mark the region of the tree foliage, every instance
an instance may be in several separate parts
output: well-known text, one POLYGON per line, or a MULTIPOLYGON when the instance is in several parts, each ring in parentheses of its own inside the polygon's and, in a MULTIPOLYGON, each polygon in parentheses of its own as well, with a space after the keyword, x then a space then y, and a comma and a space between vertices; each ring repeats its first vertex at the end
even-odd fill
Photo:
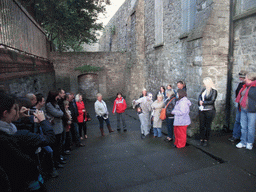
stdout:
POLYGON ((97 41, 96 35, 98 30, 102 29, 102 23, 96 23, 99 13, 103 13, 105 10, 105 5, 110 4, 110 0, 20 0, 25 6, 30 8, 34 12, 34 16, 37 21, 45 30, 48 36, 48 39, 55 44, 56 48, 60 52, 69 50, 80 51, 82 42, 88 44, 93 43, 97 41))

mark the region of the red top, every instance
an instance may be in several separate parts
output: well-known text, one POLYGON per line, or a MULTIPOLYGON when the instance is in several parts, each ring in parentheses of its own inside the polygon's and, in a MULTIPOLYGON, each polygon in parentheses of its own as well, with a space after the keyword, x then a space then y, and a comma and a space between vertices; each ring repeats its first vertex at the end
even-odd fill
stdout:
POLYGON ((77 119, 78 123, 83 123, 84 120, 87 121, 87 117, 86 113, 87 115, 86 111, 85 106, 83 101, 79 102, 76 102, 77 107, 78 111, 78 115, 77 119), (85 110, 85 112, 82 111, 85 110))
POLYGON ((116 113, 114 112, 120 113, 124 113, 127 107, 127 105, 125 100, 122 96, 121 98, 116 98, 114 102, 113 111, 111 112, 116 113))

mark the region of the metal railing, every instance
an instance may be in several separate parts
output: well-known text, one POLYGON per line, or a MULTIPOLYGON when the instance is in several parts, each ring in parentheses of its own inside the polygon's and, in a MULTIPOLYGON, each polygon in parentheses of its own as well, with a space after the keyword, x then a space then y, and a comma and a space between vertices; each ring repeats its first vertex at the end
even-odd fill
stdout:
POLYGON ((243 14, 253 9, 256 9, 256 0, 236 0, 235 15, 235 16, 243 14))
POLYGON ((7 47, 37 56, 44 58, 48 58, 48 41, 45 32, 41 28, 35 21, 21 5, 17 1, 13 0, 0 0, 0 47, 7 47))

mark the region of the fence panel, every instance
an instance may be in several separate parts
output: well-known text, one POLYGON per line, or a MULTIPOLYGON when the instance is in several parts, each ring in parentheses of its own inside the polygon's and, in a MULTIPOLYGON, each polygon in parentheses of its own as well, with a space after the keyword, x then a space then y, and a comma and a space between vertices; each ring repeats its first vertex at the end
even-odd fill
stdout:
POLYGON ((48 58, 48 54, 47 45, 48 41, 45 33, 43 30, 28 13, 17 1, 13 0, 0 0, 0 46, 6 46, 12 48, 34 55, 45 58, 48 58))

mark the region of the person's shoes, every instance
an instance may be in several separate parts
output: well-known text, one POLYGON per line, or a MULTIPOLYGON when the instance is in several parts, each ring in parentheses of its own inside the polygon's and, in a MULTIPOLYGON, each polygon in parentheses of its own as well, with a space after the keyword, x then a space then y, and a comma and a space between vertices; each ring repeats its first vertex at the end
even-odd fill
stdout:
POLYGON ((76 145, 78 147, 84 147, 86 145, 81 143, 76 145))
POLYGON ((64 168, 64 165, 60 164, 59 164, 55 167, 58 168, 64 168))
POLYGON ((156 138, 158 136, 153 136, 153 138, 156 138))
POLYGON ((235 146, 238 148, 243 148, 247 146, 240 142, 235 146))
POLYGON ((202 146, 204 147, 208 146, 208 141, 206 140, 204 141, 202 146))
POLYGON ((81 140, 83 140, 83 137, 80 137, 81 140))
POLYGON ((247 143, 246 148, 246 149, 251 150, 252 150, 253 146, 253 143, 247 143))
POLYGON ((196 145, 200 146, 203 146, 204 142, 203 140, 200 140, 198 144, 196 145))
POLYGON ((127 132, 127 129, 125 128, 122 130, 125 132, 127 132))
POLYGON ((171 137, 170 139, 166 138, 165 137, 164 141, 169 142, 173 141, 173 139, 171 137))
POLYGON ((84 138, 87 139, 89 137, 86 135, 84 135, 84 138))
POLYGON ((60 158, 61 161, 64 161, 68 159, 66 158, 65 157, 61 155, 60 158))
POLYGON ((120 128, 116 130, 118 131, 122 130, 120 129, 120 128))
POLYGON ((235 142, 241 140, 237 138, 232 136, 232 138, 231 136, 228 140, 232 142, 235 142))
POLYGON ((66 150, 65 152, 64 150, 64 155, 71 155, 71 154, 70 150, 66 150))
MULTIPOLYGON (((54 168, 52 172, 50 174, 51 177, 54 178, 58 177, 59 175, 56 169, 54 168)), ((64 167, 64 166, 63 165, 63 167, 64 167)))
POLYGON ((144 139, 145 137, 145 135, 143 134, 141 134, 141 139, 144 139))

